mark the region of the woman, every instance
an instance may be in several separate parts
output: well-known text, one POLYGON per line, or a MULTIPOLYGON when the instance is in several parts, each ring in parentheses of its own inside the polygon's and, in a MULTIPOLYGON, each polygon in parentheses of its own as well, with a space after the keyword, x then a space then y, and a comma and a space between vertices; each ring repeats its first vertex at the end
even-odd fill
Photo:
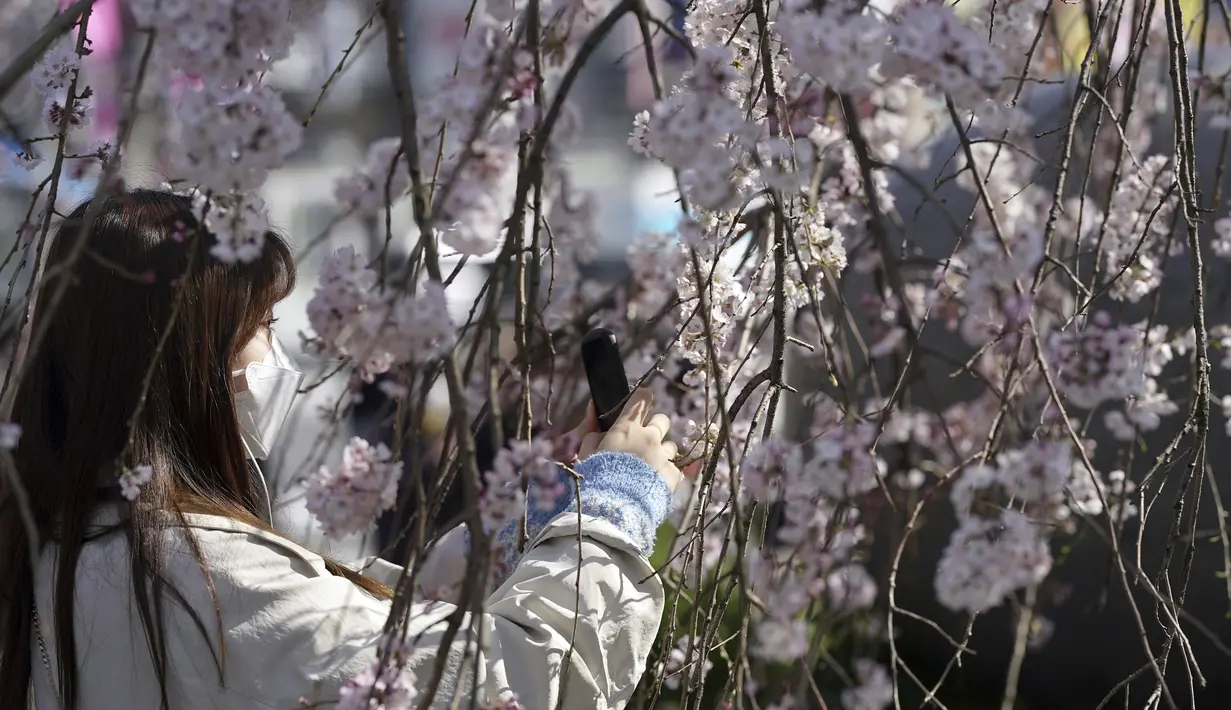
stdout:
MULTIPOLYGON (((287 541, 269 526, 264 484, 249 459, 268 452, 300 376, 271 333, 273 305, 291 291, 295 272, 287 245, 272 233, 255 263, 226 265, 208 257, 212 237, 197 231, 190 200, 164 192, 136 191, 102 203, 77 262, 74 253, 89 205, 77 207, 50 243, 42 308, 65 277, 74 279, 58 309, 35 313, 34 332, 47 328, 18 392, 13 418, 24 430, 14 456, 36 530, 25 527, 11 485, 0 482, 0 708, 91 710, 106 708, 222 709, 314 707, 348 697, 352 707, 367 707, 363 677, 371 673, 391 604, 389 587, 287 541), (146 466, 153 472, 146 482, 128 475, 117 485, 120 472, 146 466), (37 534, 38 560, 30 562, 30 532, 37 534)), ((664 415, 649 416, 650 397, 640 392, 609 434, 585 436, 575 470, 583 476, 580 514, 573 493, 563 496, 552 519, 528 524, 533 540, 476 619, 465 618, 450 652, 434 707, 448 707, 453 690, 467 694, 476 670, 479 701, 492 701, 511 691, 529 708, 620 708, 634 690, 657 631, 663 603, 662 586, 645 559, 680 478, 664 415), (484 639, 477 663, 467 643, 472 620, 484 639)), ((434 676, 436 652, 453 607, 440 603, 412 608, 407 638, 415 642, 400 680, 425 688, 434 676)))

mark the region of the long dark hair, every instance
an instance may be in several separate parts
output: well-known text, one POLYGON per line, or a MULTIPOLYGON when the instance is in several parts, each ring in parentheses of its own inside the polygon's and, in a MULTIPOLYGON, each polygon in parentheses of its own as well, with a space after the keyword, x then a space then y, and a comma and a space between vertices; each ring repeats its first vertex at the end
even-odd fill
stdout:
MULTIPOLYGON (((54 578, 54 627, 62 702, 71 710, 78 700, 73 614, 76 568, 91 515, 102 501, 118 501, 121 523, 106 534, 125 534, 130 543, 134 592, 162 693, 162 706, 167 707, 168 656, 162 618, 165 596, 184 601, 165 579, 165 529, 189 512, 220 515, 270 530, 261 517, 264 495, 248 463, 234 413, 230 371, 238 352, 266 326, 272 306, 291 292, 295 279, 294 259, 286 242, 270 232, 259 260, 225 265, 208 254, 215 237, 201 230, 189 198, 161 191, 139 190, 104 199, 85 235, 84 251, 74 255, 91 203, 77 206, 53 236, 32 328, 48 328, 44 344, 34 353, 16 394, 13 419, 23 430, 15 455, 19 480, 27 494, 41 543, 53 542, 59 547, 54 578), (140 465, 153 467, 153 479, 132 503, 115 494, 118 471, 140 465), (47 304, 64 279, 73 279, 61 304, 50 313, 47 304)), ((34 594, 28 536, 11 492, 0 478, 0 708, 25 708, 31 671, 31 612, 34 594)), ((369 593, 387 597, 390 590, 329 562, 330 572, 350 578, 369 593)), ((213 649, 221 684, 223 649, 213 649)), ((207 581, 210 574, 194 546, 207 581)), ((206 623, 193 616, 203 635, 206 623)))

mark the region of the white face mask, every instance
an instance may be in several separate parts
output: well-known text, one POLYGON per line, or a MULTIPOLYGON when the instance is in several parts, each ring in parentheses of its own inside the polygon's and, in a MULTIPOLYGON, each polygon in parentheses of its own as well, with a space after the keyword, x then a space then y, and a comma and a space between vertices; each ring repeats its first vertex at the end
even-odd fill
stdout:
POLYGON ((246 376, 248 390, 235 394, 236 414, 242 437, 251 458, 263 460, 268 457, 304 378, 304 373, 297 368, 276 336, 271 336, 271 349, 261 362, 248 364, 247 368, 231 373, 235 377, 246 376))

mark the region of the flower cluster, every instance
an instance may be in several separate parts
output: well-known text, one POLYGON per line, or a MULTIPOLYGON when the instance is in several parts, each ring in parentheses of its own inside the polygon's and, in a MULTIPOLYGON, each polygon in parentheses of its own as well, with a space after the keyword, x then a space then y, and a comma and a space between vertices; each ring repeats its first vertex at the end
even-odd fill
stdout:
POLYGON ((412 642, 397 637, 397 631, 383 637, 378 645, 377 657, 368 668, 346 682, 341 689, 336 707, 340 710, 409 710, 417 706, 415 702, 419 694, 414 685, 416 676, 405 667, 413 650, 412 642))
POLYGON ((854 616, 869 609, 876 600, 876 582, 860 561, 861 545, 867 535, 854 502, 875 487, 885 463, 871 453, 870 445, 875 435, 874 421, 843 422, 844 415, 832 402, 824 401, 818 413, 818 434, 810 445, 799 445, 779 439, 767 439, 752 447, 742 462, 741 479, 752 497, 772 504, 773 515, 765 535, 776 554, 757 559, 752 571, 760 594, 764 595, 765 613, 755 631, 761 657, 785 662, 798 657, 812 644, 808 615, 818 600, 828 612, 854 616))
POLYGON ((222 3, 195 3, 176 0, 134 0, 129 5, 137 24, 154 31, 157 62, 161 69, 176 76, 166 80, 178 89, 172 106, 174 118, 168 143, 168 162, 176 177, 190 179, 208 198, 211 211, 201 216, 204 224, 219 240, 213 257, 226 262, 251 261, 260 254, 267 225, 260 219, 240 216, 258 209, 253 194, 265 181, 270 170, 279 166, 301 143, 302 127, 272 88, 262 83, 263 74, 278 60, 288 55, 299 22, 321 10, 321 0, 293 3, 289 0, 238 0, 222 3))
POLYGON ((551 510, 566 490, 557 475, 557 467, 554 458, 551 440, 538 438, 531 442, 515 440, 497 454, 490 471, 484 473, 485 485, 479 505, 486 531, 497 532, 510 521, 521 517, 526 511, 525 489, 531 490, 533 505, 540 510, 551 510))
POLYGON ((996 518, 968 518, 954 534, 936 571, 935 585, 938 600, 950 609, 979 613, 999 605, 1010 593, 1042 581, 1051 570, 1052 560, 1046 538, 1035 523, 1019 511, 1008 510, 996 518))
POLYGON ((374 142, 369 146, 366 163, 363 169, 339 179, 335 186, 335 197, 348 211, 358 215, 373 215, 393 203, 409 188, 411 180, 408 166, 401 152, 401 141, 397 138, 384 138, 374 142))
POLYGON ((841 699, 843 710, 880 710, 892 704, 895 694, 893 684, 888 672, 883 666, 869 659, 856 659, 853 664, 857 685, 842 692, 841 699))
POLYGON ((279 94, 267 85, 257 84, 238 88, 204 85, 193 91, 186 91, 175 108, 175 115, 183 127, 169 156, 171 169, 181 175, 191 175, 201 188, 221 195, 255 190, 264 183, 270 170, 279 166, 287 156, 299 147, 302 129, 299 122, 286 109, 279 94))
POLYGON ((452 348, 456 340, 456 332, 448 316, 444 286, 434 281, 425 282, 417 294, 402 293, 389 284, 383 291, 378 287, 378 274, 362 262, 354 248, 347 246, 337 250, 327 259, 321 270, 319 283, 308 305, 308 319, 315 333, 307 342, 318 355, 347 358, 356 363, 363 378, 369 381, 401 364, 436 360, 452 348))
POLYGON ((92 111, 92 93, 88 87, 78 87, 78 93, 70 97, 68 93, 73 81, 79 76, 82 66, 81 58, 74 49, 57 49, 48 53, 40 66, 32 76, 32 83, 44 99, 43 119, 52 130, 58 132, 63 129, 83 128, 89 125, 92 111))
MULTIPOLYGON (((46 53, 30 75, 31 84, 42 103, 41 119, 52 135, 37 140, 57 140, 62 132, 67 142, 73 142, 80 129, 89 126, 93 109, 93 90, 88 86, 77 86, 74 95, 69 95, 70 89, 82 75, 82 57, 75 48, 56 46, 46 53)), ((32 171, 45 162, 35 146, 36 140, 28 140, 14 153, 13 164, 27 171, 32 171)), ((100 143, 84 151, 84 157, 90 158, 97 151, 104 155, 109 149, 110 145, 100 143)), ((70 151, 65 151, 65 157, 77 157, 70 151)))
POLYGON ((679 91, 657 103, 652 110, 638 115, 630 143, 635 151, 658 158, 671 167, 681 171, 681 181, 686 196, 702 208, 721 209, 735 205, 753 185, 741 178, 741 147, 756 140, 756 129, 746 121, 738 103, 726 95, 727 88, 738 76, 734 66, 735 56, 732 49, 720 46, 698 47, 696 61, 679 91))
POLYGON ((156 32, 160 40, 156 45, 161 61, 170 67, 201 77, 229 79, 236 82, 270 69, 276 61, 286 56, 293 42, 297 24, 288 20, 300 20, 314 15, 323 5, 322 0, 233 0, 219 3, 196 3, 183 0, 131 0, 128 4, 137 23, 156 32))
POLYGON ((1104 402, 1123 400, 1141 393, 1145 380, 1144 364, 1141 352, 1142 338, 1138 330, 1130 326, 1113 326, 1108 313, 1098 312, 1084 330, 1055 331, 1051 336, 1049 359, 1055 369, 1056 386, 1075 406, 1087 409, 1095 408, 1104 402))
POLYGON ((153 477, 153 470, 151 466, 145 465, 141 465, 130 468, 126 468, 119 477, 119 483, 122 495, 129 501, 134 501, 139 497, 143 487, 151 482, 153 477))
POLYGON ((912 76, 916 81, 933 87, 940 93, 950 95, 959 106, 973 106, 995 94, 1006 74, 1003 50, 989 42, 985 33, 959 18, 954 5, 941 5, 904 3, 895 10, 892 35, 893 51, 889 56, 886 69, 891 74, 912 76))
POLYGON ((702 666, 701 672, 704 676, 714 665, 701 648, 697 648, 693 639, 688 636, 683 636, 678 639, 676 646, 671 649, 662 665, 662 672, 664 676, 664 685, 675 690, 695 672, 695 666, 699 664, 702 666))
MULTIPOLYGON (((717 351, 722 352, 730 335, 734 332, 748 306, 746 289, 729 262, 721 261, 711 262, 707 260, 694 262, 686 255, 676 281, 676 286, 680 299, 690 302, 708 302, 708 312, 688 320, 680 333, 678 341, 682 357, 698 367, 698 375, 709 372, 711 355, 707 343, 713 343, 717 351)), ((702 245, 706 236, 705 229, 700 223, 686 223, 681 225, 681 248, 693 250, 702 245)))
POLYGON ((367 530, 374 526, 377 518, 396 503, 403 463, 393 459, 391 451, 383 444, 373 445, 360 437, 353 437, 345 449, 341 466, 336 470, 324 465, 306 481, 306 506, 319 523, 326 535, 337 538, 367 530))
POLYGON ((261 254, 270 228, 265 201, 256 192, 226 192, 210 193, 197 190, 193 192, 194 207, 206 229, 214 236, 215 241, 210 248, 211 255, 218 260, 228 263, 253 261, 261 254))
POLYGON ((81 60, 75 51, 63 49, 53 49, 44 56, 42 62, 31 75, 31 82, 39 92, 45 95, 66 90, 81 68, 81 60))
POLYGON ((16 448, 22 433, 22 427, 18 424, 8 422, 4 422, 0 424, 0 449, 8 450, 12 450, 16 448))
MULTIPOLYGON (((1085 516, 1103 514, 1105 501, 1116 500, 1132 491, 1125 483, 1122 472, 1112 478, 1110 487, 1097 472, 1088 469, 1069 441, 1039 440, 999 454, 992 465, 974 465, 965 470, 949 494, 959 521, 936 573, 935 583, 938 599, 951 609, 981 612, 999 605, 1009 594, 1042 581, 1053 566, 1049 546, 1046 526, 1064 522, 1075 512, 1085 516)), ((1119 506, 1108 514, 1123 516, 1130 511, 1119 506)))
POLYGON ((969 344, 979 346, 994 342, 1010 347, 1032 313, 1036 296, 1026 288, 1043 259, 1042 234, 1034 230, 1025 231, 1018 235, 1008 253, 995 234, 987 230, 979 230, 972 235, 969 243, 952 262, 946 275, 954 293, 958 295, 964 315, 960 323, 960 331, 969 344))
POLYGON ((784 5, 780 31, 783 42, 791 53, 791 63, 796 70, 807 73, 835 91, 846 93, 867 93, 873 88, 877 69, 886 56, 890 38, 889 27, 860 4, 853 2, 828 2, 818 11, 815 4, 807 0, 791 0, 784 5))
POLYGON ((1167 158, 1155 155, 1145 159, 1140 170, 1133 170, 1118 183, 1107 212, 1101 254, 1111 297, 1130 302, 1139 301, 1158 288, 1162 280, 1162 270, 1167 257, 1182 253, 1183 241, 1169 238, 1173 214, 1178 204, 1178 191, 1174 189, 1175 178, 1167 158))

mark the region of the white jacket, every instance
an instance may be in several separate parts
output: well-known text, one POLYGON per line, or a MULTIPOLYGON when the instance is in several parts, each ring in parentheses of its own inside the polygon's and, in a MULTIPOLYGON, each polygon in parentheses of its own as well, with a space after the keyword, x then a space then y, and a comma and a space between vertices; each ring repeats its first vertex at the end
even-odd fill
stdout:
MULTIPOLYGON (((188 521, 210 572, 221 614, 219 625, 206 582, 181 530, 168 531, 168 578, 201 618, 216 649, 220 628, 226 642, 223 684, 209 646, 187 612, 167 597, 165 612, 170 669, 168 689, 171 710, 292 710, 303 707, 333 707, 345 682, 374 666, 377 645, 390 612, 390 602, 371 598, 345 579, 327 573, 321 557, 283 538, 226 518, 191 514, 188 521)), ((664 602, 663 586, 644 556, 646 526, 656 527, 665 511, 653 510, 650 519, 631 526, 625 515, 611 513, 611 489, 600 486, 581 510, 558 512, 533 537, 533 544, 489 598, 478 626, 482 638, 478 685, 480 700, 491 700, 511 689, 527 710, 554 710, 563 694, 563 709, 623 708, 638 683, 657 633, 664 602), (568 673, 560 667, 572 642, 568 673)), ((133 594, 127 539, 118 533, 84 545, 78 567, 75 614, 80 710, 153 710, 159 707, 158 685, 133 594)), ((50 681, 56 670, 52 602, 56 549, 50 545, 40 560, 35 598, 50 669, 35 636, 31 651, 35 708, 57 710, 60 706, 50 681)), ((408 667, 420 689, 429 682, 452 604, 437 602, 414 605, 408 638, 416 642, 408 667)), ((423 587, 453 583, 458 570, 457 530, 445 537, 449 553, 429 560, 423 587)), ((470 684, 450 662, 432 708, 449 708, 455 687, 467 698, 470 684)), ((462 659, 471 622, 467 616, 449 653, 453 662, 462 659)), ((364 573, 393 583, 400 568, 384 563, 364 573)), ((463 675, 475 665, 470 656, 463 675)))

